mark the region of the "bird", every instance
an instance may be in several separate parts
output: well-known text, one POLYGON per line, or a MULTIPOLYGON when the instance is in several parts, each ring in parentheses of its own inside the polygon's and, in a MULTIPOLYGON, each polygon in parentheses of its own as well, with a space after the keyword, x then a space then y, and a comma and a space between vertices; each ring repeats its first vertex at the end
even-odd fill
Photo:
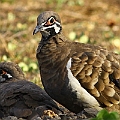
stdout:
POLYGON ((88 108, 92 108, 98 111, 102 109, 106 109, 109 111, 117 111, 120 115, 120 55, 108 50, 102 46, 90 44, 86 44, 78 42, 74 42, 67 39, 64 35, 62 31, 62 25, 60 16, 56 12, 52 11, 43 11, 37 18, 37 24, 33 31, 33 36, 40 31, 41 37, 36 53, 36 57, 38 62, 41 78, 41 80, 45 90, 52 98, 65 107, 69 110, 75 113, 79 113, 83 111, 88 108))
POLYGON ((9 116, 15 116, 18 118, 24 118, 30 120, 35 117, 39 116, 39 117, 43 116, 45 111, 49 114, 54 117, 57 116, 58 113, 62 111, 61 110, 58 106, 48 94, 41 88, 35 84, 27 80, 26 79, 22 71, 18 65, 12 62, 1 62, 0 65, 0 118, 6 117, 9 116))

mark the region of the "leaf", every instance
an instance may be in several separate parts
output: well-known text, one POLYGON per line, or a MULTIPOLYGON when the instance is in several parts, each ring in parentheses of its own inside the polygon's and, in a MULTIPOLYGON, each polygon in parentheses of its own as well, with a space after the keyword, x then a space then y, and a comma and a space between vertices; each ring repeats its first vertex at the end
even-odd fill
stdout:
POLYGON ((33 62, 29 64, 29 69, 31 69, 36 70, 37 68, 37 64, 34 62, 33 62))
POLYGON ((81 43, 88 43, 89 39, 90 38, 86 35, 82 35, 79 40, 81 43))
POLYGON ((16 45, 10 42, 8 44, 8 49, 12 51, 14 51, 16 49, 16 45))
POLYGON ((3 61, 7 61, 8 59, 9 58, 5 55, 3 55, 2 58, 3 61))
POLYGON ((112 112, 110 113, 106 110, 104 109, 99 112, 98 113, 96 117, 97 118, 93 118, 90 120, 120 120, 120 117, 118 113, 116 112, 112 112))
POLYGON ((14 21, 15 19, 15 15, 13 13, 9 12, 8 15, 8 20, 10 21, 14 21))
POLYGON ((113 39, 112 42, 112 44, 119 48, 120 48, 120 39, 113 39))
POLYGON ((27 72, 29 69, 27 65, 23 62, 21 62, 18 64, 22 69, 23 71, 27 72))
POLYGON ((27 28, 27 24, 25 23, 26 24, 18 23, 17 24, 17 28, 20 30, 25 30, 27 28))
POLYGON ((97 117, 99 118, 103 118, 104 115, 108 115, 108 112, 104 109, 102 110, 99 112, 98 111, 97 117))
POLYGON ((69 33, 69 36, 70 40, 75 40, 76 36, 76 33, 72 31, 72 32, 69 33))

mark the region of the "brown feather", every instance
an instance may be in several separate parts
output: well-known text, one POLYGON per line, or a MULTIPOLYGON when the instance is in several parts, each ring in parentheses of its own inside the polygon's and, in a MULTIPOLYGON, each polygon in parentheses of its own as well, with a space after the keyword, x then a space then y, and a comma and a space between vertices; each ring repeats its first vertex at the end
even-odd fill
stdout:
MULTIPOLYGON (((39 115, 36 110, 36 107, 43 106, 47 109, 46 110, 48 109, 53 110, 51 109, 55 109, 57 110, 53 112, 61 112, 58 110, 60 110, 57 105, 52 99, 52 98, 48 96, 48 95, 45 91, 35 84, 31 82, 26 80, 22 71, 17 64, 15 64, 11 62, 1 62, 0 65, 0 69, 5 71, 11 75, 13 77, 9 78, 5 78, 7 79, 3 82, 0 82, 0 113, 2 110, 3 116, 3 117, 10 116, 12 115, 18 117, 22 117, 27 119, 28 117, 31 118, 35 116, 32 114, 36 113, 35 115, 39 116, 39 115), (49 106, 48 108, 46 107, 49 106)), ((0 79, 3 77, 1 73, 0 75, 0 79)))
MULTIPOLYGON (((83 99, 87 91, 89 93, 89 97, 91 96, 90 95, 95 98, 95 99, 102 107, 107 109, 112 108, 116 106, 116 110, 120 112, 120 55, 114 54, 116 53, 111 52, 100 46, 93 45, 80 43, 76 42, 72 42, 67 40, 62 33, 62 28, 61 23, 59 23, 61 30, 53 35, 53 30, 51 33, 51 30, 56 29, 51 27, 50 25, 51 29, 45 29, 44 33, 45 32, 49 31, 50 35, 48 36, 44 34, 43 35, 43 31, 40 31, 43 36, 40 43, 38 47, 36 56, 39 64, 40 74, 41 72, 41 78, 45 89, 50 96, 73 112, 77 113, 84 109, 87 105, 87 107, 91 107, 92 106, 83 99), (81 87, 86 91, 80 96, 77 94, 80 93, 79 88, 82 88, 81 87), (71 62, 69 66, 70 70, 68 72, 68 66, 67 66, 69 62, 71 62), (69 72, 72 72, 72 76, 69 77, 69 72), (79 84, 75 81, 75 77, 79 82, 79 84), (70 84, 73 84, 77 87, 75 87, 70 84), (73 81, 71 80, 70 79, 73 79, 73 81)), ((48 19, 54 13, 48 12, 50 13, 46 12, 43 14, 41 13, 38 17, 38 19, 37 26, 41 25, 43 17, 44 15, 45 20, 43 21, 47 21, 48 19), (47 15, 44 14, 46 13, 47 15)), ((59 19, 60 19, 57 14, 57 16, 53 16, 59 19)), ((56 21, 59 22, 60 20, 56 21)))

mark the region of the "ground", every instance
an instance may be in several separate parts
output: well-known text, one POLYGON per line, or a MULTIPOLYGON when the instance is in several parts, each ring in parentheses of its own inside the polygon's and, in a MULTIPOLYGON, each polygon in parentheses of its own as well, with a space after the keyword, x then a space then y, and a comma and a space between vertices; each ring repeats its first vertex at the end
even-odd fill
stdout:
POLYGON ((117 53, 120 53, 120 10, 119 12, 120 4, 120 0, 86 0, 31 0, 1 0, 0 3, 0 39, 1 46, 0 47, 0 61, 12 61, 19 64, 19 65, 23 70, 26 75, 27 78, 42 87, 42 84, 40 80, 39 71, 37 65, 36 57, 35 53, 40 39, 40 34, 33 36, 32 33, 36 25, 36 19, 39 14, 43 11, 47 10, 51 10, 56 12, 60 15, 62 22, 63 28, 63 32, 66 37, 71 40, 76 41, 93 44, 97 44, 105 47, 109 50, 113 51, 117 53))

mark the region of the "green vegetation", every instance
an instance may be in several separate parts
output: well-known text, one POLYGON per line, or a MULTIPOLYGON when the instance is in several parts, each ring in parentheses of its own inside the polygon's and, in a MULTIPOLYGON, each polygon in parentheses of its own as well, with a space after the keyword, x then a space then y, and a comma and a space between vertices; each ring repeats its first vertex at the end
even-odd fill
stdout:
POLYGON ((41 0, 28 0, 24 1, 24 0, 19 1, 15 0, 1 0, 0 2, 1 6, 0 15, 0 41, 1 45, 0 50, 0 61, 12 61, 20 65, 20 66, 26 75, 26 77, 33 81, 37 79, 40 83, 39 75, 39 71, 37 65, 36 55, 36 51, 40 38, 40 34, 34 35, 33 37, 32 32, 36 24, 36 20, 37 16, 41 11, 46 10, 52 10, 56 11, 56 9, 61 17, 63 25, 63 31, 66 37, 73 41, 76 41, 84 43, 97 44, 101 45, 117 53, 120 53, 120 34, 119 24, 120 18, 117 14, 119 13, 119 5, 118 7, 115 3, 113 4, 117 7, 112 8, 108 4, 112 4, 112 0, 109 1, 108 3, 104 2, 88 0, 89 5, 83 0, 55 0, 53 3, 53 0, 45 0, 44 2, 41 0), (103 12, 105 8, 106 12, 103 12), (99 5, 104 4, 101 6, 99 5), (103 17, 99 16, 102 15, 103 17))
POLYGON ((108 113, 106 110, 102 110, 97 114, 96 118, 92 118, 91 120, 120 120, 120 115, 117 114, 119 113, 113 112, 108 113))
MULTIPOLYGON (((1 0, 0 2, 1 6, 0 11, 0 44, 1 42, 0 51, 0 61, 11 61, 17 63, 21 67, 27 78, 38 85, 42 86, 39 73, 38 66, 37 68, 36 51, 37 47, 40 40, 40 34, 33 36, 32 33, 34 28, 36 24, 36 19, 38 15, 41 11, 50 10, 57 11, 61 17, 63 26, 63 31, 66 37, 73 41, 76 41, 84 43, 94 44, 98 44, 103 46, 112 51, 120 54, 120 18, 119 11, 120 7, 119 0, 111 0, 107 1, 103 0, 87 0, 87 2, 84 0, 19 0, 1 0)), ((103 110, 98 113, 97 117, 91 120, 118 120, 120 119, 117 113, 113 112, 109 113, 103 110)))
POLYGON ((36 51, 40 38, 40 34, 34 35, 33 37, 32 32, 36 24, 36 20, 37 16, 41 11, 46 10, 52 10, 56 11, 56 9, 61 17, 63 25, 63 31, 66 37, 73 41, 76 41, 84 43, 97 44, 101 45, 117 53, 120 53, 120 34, 119 24, 120 18, 117 14, 119 11, 119 6, 118 6, 114 3, 116 7, 112 9, 110 6, 106 8, 106 12, 104 12, 105 6, 111 3, 112 5, 112 0, 111 0, 107 3, 101 1, 101 2, 96 1, 92 2, 92 0, 88 0, 89 5, 82 0, 55 0, 53 3, 53 0, 45 0, 44 2, 41 0, 28 0, 24 1, 24 0, 19 1, 15 0, 1 0, 0 5, 1 3, 0 18, 0 41, 1 45, 0 50, 0 61, 12 61, 20 65, 20 66, 26 75, 26 77, 33 81, 37 79, 38 83, 40 82, 39 75, 39 71, 37 65, 36 55, 36 51), (105 4, 101 7, 100 4, 105 4), (99 16, 102 14, 103 17, 99 16), (42 2, 42 7, 41 5, 42 2), (63 8, 65 9, 60 9, 63 8))

